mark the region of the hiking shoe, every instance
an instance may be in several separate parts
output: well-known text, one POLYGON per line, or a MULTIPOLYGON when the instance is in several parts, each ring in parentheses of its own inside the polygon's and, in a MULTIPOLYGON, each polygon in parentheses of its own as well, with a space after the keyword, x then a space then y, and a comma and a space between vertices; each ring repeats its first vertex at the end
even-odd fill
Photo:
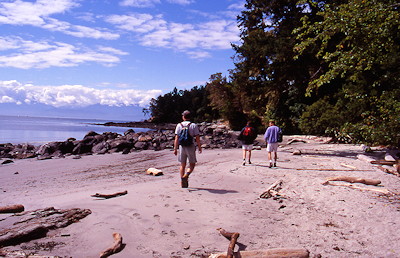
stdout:
POLYGON ((188 178, 187 177, 185 178, 181 178, 181 187, 184 188, 188 188, 188 178))

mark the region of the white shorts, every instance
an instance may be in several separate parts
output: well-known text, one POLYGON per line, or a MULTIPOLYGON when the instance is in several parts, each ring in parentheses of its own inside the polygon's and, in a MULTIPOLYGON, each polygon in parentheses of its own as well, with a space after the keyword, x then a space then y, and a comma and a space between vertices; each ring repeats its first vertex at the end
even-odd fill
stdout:
POLYGON ((253 144, 242 144, 242 149, 245 150, 251 151, 253 148, 253 144))
POLYGON ((267 152, 277 152, 278 148, 278 143, 268 143, 267 148, 267 152))
POLYGON ((195 163, 197 162, 196 155, 196 147, 193 143, 191 146, 186 146, 184 147, 180 145, 179 148, 178 161, 182 163, 187 163, 188 160, 190 164, 191 163, 195 163))

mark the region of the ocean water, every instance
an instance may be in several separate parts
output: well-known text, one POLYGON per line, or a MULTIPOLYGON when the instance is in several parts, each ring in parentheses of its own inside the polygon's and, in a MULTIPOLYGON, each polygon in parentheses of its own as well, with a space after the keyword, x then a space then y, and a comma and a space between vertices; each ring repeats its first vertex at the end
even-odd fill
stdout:
MULTIPOLYGON (((54 141, 64 141, 72 137, 80 140, 90 131, 94 131, 100 134, 104 132, 113 132, 122 134, 130 128, 109 126, 93 125, 93 123, 105 123, 110 121, 101 120, 97 120, 62 118, 39 117, 17 116, 8 116, 0 115, 0 143, 10 143, 15 144, 24 143, 28 143, 36 145, 54 141)), ((138 132, 148 131, 150 129, 144 128, 131 128, 138 132)), ((121 122, 119 121, 111 121, 113 122, 121 122)))

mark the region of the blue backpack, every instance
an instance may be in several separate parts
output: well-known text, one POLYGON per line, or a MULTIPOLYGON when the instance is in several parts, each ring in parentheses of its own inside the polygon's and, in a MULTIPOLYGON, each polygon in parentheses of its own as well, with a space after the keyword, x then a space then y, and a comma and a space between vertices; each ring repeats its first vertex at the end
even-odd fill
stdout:
POLYGON ((190 123, 185 126, 181 123, 180 124, 182 128, 178 135, 178 139, 179 145, 186 146, 191 146, 193 143, 193 138, 189 133, 189 127, 191 123, 190 123))

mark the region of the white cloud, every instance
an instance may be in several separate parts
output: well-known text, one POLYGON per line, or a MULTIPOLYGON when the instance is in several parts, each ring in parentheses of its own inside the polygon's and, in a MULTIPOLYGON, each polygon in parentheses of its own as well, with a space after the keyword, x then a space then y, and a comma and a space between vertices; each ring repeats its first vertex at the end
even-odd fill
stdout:
MULTIPOLYGON (((157 4, 159 4, 162 2, 159 0, 124 0, 120 2, 120 5, 123 6, 137 7, 142 8, 153 7, 157 4)), ((190 4, 194 2, 194 0, 167 0, 166 2, 173 4, 186 5, 190 4)))
POLYGON ((211 56, 205 52, 216 49, 231 49, 231 43, 239 41, 239 30, 235 20, 228 20, 220 19, 198 24, 187 24, 168 22, 160 15, 154 16, 149 14, 135 13, 128 15, 115 15, 107 17, 106 21, 123 30, 137 33, 137 40, 144 46, 168 48, 187 53, 195 58, 194 52, 199 53, 198 56, 201 59, 211 56))
POLYGON ((167 2, 175 4, 186 5, 190 4, 194 2, 194 0, 167 0, 167 2))
POLYGON ((9 37, 11 38, 0 37, 0 43, 4 43, 2 48, 0 50, 7 51, 7 54, 0 55, 0 67, 12 67, 25 69, 34 68, 46 68, 54 66, 59 67, 70 67, 89 62, 101 63, 103 65, 110 66, 120 62, 119 55, 126 55, 127 53, 121 51, 110 47, 99 47, 96 49, 86 49, 82 47, 77 47, 69 44, 57 42, 48 43, 47 41, 36 42, 24 40, 18 37, 9 37))
POLYGON ((151 99, 156 97, 162 93, 161 90, 142 90, 124 89, 120 90, 104 89, 96 89, 87 87, 80 85, 44 86, 37 86, 29 84, 23 84, 14 80, 12 81, 0 81, 0 103, 20 103, 31 104, 38 103, 58 107, 78 106, 83 107, 98 104, 109 106, 123 106, 138 105, 144 107, 148 105, 151 99))
POLYGON ((17 1, 0 3, 0 24, 21 25, 29 25, 53 31, 61 32, 72 36, 99 39, 101 38, 110 40, 119 38, 118 34, 102 29, 70 24, 70 23, 51 18, 52 15, 62 14, 77 6, 76 0, 60 0, 54 1, 42 0, 38 0, 35 2, 29 2, 18 0, 17 1))
POLYGON ((152 7, 156 4, 159 4, 160 2, 160 0, 124 0, 119 4, 123 6, 140 7, 142 8, 147 7, 152 7))

